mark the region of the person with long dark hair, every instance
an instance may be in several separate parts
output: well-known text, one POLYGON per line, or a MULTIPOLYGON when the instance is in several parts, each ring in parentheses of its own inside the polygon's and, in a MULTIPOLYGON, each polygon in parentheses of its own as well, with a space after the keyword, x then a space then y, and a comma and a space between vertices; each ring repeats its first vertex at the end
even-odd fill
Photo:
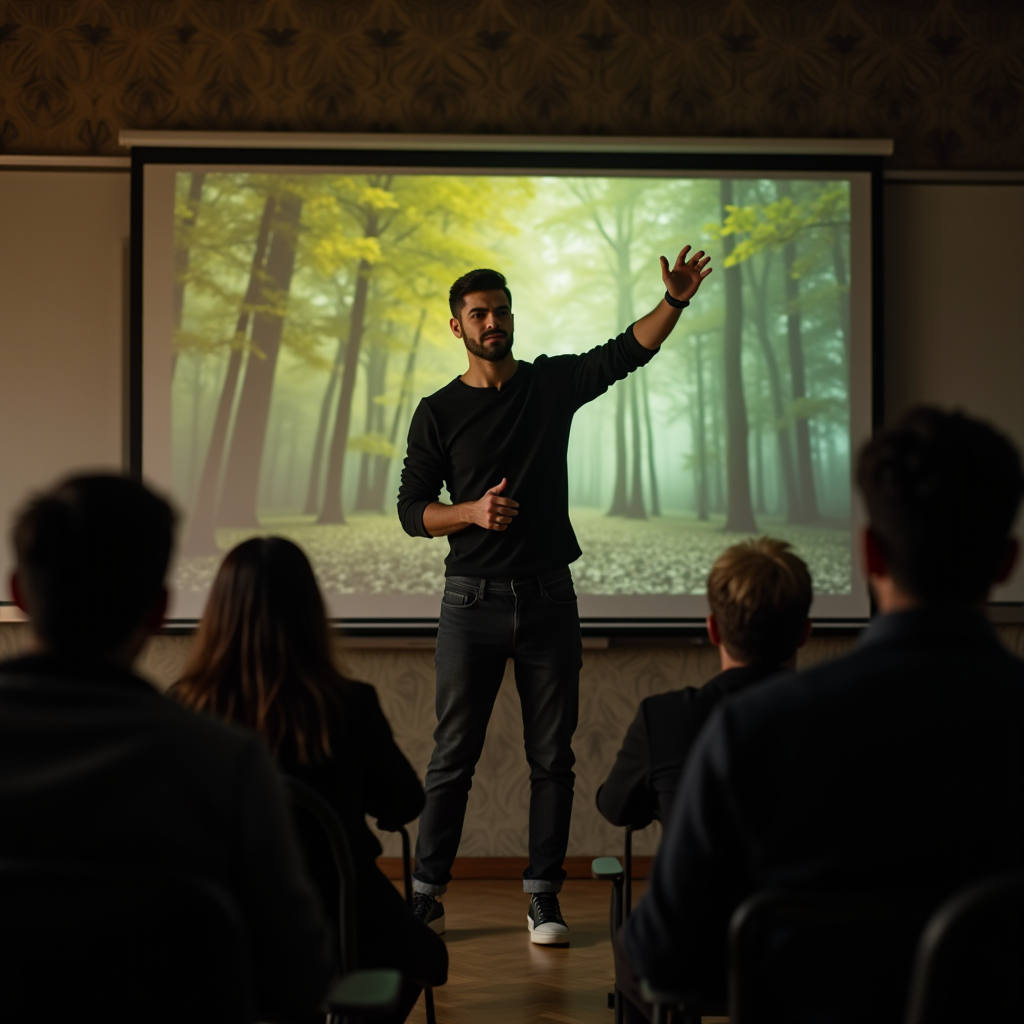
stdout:
MULTIPOLYGON (((357 875, 357 926, 360 966, 398 968, 405 980, 402 1000, 388 1021, 404 1021, 424 985, 437 986, 447 981, 447 951, 443 940, 414 916, 375 862, 382 848, 365 823, 366 814, 398 826, 414 819, 424 807, 424 790, 411 765, 396 745, 372 686, 346 678, 335 665, 323 600, 310 563, 299 547, 280 536, 246 540, 228 553, 216 575, 184 675, 170 690, 173 697, 190 708, 255 729, 264 739, 282 771, 313 786, 336 809, 349 838, 357 875)), ((310 873, 320 892, 330 921, 337 918, 338 884, 333 859, 323 835, 300 819, 298 826, 310 873)))

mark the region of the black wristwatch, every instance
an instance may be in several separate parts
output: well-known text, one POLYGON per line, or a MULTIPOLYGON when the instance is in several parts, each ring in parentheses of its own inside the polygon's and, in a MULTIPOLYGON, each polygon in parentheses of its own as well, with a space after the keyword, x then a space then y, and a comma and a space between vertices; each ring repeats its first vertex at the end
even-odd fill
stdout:
POLYGON ((684 309, 690 304, 689 300, 677 300, 671 296, 666 289, 665 296, 665 301, 674 308, 679 309, 684 309))

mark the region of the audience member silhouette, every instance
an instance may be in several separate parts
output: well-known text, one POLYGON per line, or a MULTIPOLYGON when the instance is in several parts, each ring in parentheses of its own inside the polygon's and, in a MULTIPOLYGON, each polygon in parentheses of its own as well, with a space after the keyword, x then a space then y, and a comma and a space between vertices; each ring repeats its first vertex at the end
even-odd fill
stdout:
MULTIPOLYGON (((893 899, 932 905, 973 880, 1024 865, 1024 664, 1002 647, 983 611, 990 587, 1008 577, 1018 549, 1009 535, 1024 489, 1020 458, 1006 437, 964 415, 922 408, 879 433, 860 453, 856 475, 871 521, 863 536, 864 562, 880 613, 849 656, 753 688, 719 706, 696 744, 655 864, 648 891, 619 936, 620 980, 635 972, 659 987, 714 993, 724 989, 727 926, 740 901, 761 890, 889 892, 893 899)), ((791 1022, 902 1019, 906 976, 892 964, 908 965, 915 935, 895 930, 825 946, 801 944, 797 933, 777 931, 768 936, 763 981, 774 991, 774 1018, 791 1022)))
MULTIPOLYGON (((329 932, 306 876, 275 767, 258 737, 183 710, 130 670, 148 635, 161 625, 167 601, 164 579, 172 546, 174 516, 170 506, 139 483, 121 476, 76 476, 30 501, 18 514, 12 534, 17 566, 11 583, 15 601, 30 617, 32 653, 0 665, 0 858, 24 861, 111 862, 184 869, 216 881, 234 897, 247 930, 260 1020, 277 1020, 317 1005, 327 989, 333 966, 329 932)), ((102 950, 82 950, 83 956, 102 955, 102 950)))
MULTIPOLYGON (((259 731, 283 771, 311 785, 336 809, 349 837, 358 880, 356 915, 360 968, 398 968, 405 980, 400 1006, 384 1021, 405 1021, 423 986, 443 985, 447 977, 447 950, 443 940, 418 919, 375 863, 382 848, 365 823, 366 814, 395 826, 414 820, 424 806, 424 792, 417 775, 395 743, 372 686, 345 678, 335 666, 323 601, 312 569, 304 553, 293 543, 277 536, 247 540, 227 554, 214 580, 184 677, 169 691, 181 704, 259 731)), ((318 829, 299 819, 299 832, 311 871, 330 919, 337 919, 338 881, 330 850, 318 829)))
POLYGON ((701 687, 686 687, 643 699, 627 732, 614 767, 597 794, 598 809, 613 825, 643 827, 658 817, 666 827, 684 764, 699 732, 715 707, 727 696, 731 696, 786 669, 795 668, 796 652, 811 632, 808 614, 812 599, 812 583, 807 567, 785 541, 765 537, 731 546, 715 561, 706 584, 710 613, 707 620, 708 635, 720 652, 721 672, 701 687))

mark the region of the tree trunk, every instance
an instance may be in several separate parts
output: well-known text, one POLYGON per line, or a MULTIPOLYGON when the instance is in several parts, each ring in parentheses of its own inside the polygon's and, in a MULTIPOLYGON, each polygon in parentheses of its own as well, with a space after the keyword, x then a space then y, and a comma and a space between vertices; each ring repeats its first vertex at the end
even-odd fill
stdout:
POLYGON ((250 309, 261 299, 263 266, 275 207, 274 197, 270 196, 265 202, 252 260, 248 286, 237 321, 227 368, 204 461, 197 497, 189 520, 188 529, 183 546, 183 553, 187 555, 205 555, 218 553, 215 535, 215 515, 225 447, 242 361, 245 338, 251 316, 250 309))
MULTIPOLYGON (((172 298, 172 313, 175 330, 180 331, 183 319, 185 280, 190 260, 190 247, 179 244, 175 251, 175 277, 172 298)), ((206 171, 192 172, 188 198, 188 212, 180 224, 180 229, 190 229, 196 225, 206 171)), ((175 373, 178 356, 177 345, 172 349, 172 381, 175 373)))
POLYGON ((767 292, 767 280, 770 268, 767 262, 770 258, 770 253, 767 257, 763 280, 758 286, 753 268, 748 260, 748 275, 755 298, 755 325, 765 363, 774 420, 774 427, 788 523, 800 522, 800 502, 798 493, 789 431, 785 423, 785 402, 778 363, 770 339, 768 327, 767 292))
MULTIPOLYGON (((368 435, 383 435, 383 406, 375 400, 384 393, 387 369, 388 353, 386 349, 375 347, 370 350, 365 376, 366 384, 366 409, 364 419, 364 432, 368 435)), ((374 501, 376 464, 380 457, 377 453, 365 451, 361 453, 355 511, 378 510, 374 501)))
MULTIPOLYGON (((342 494, 342 488, 353 399, 365 318, 371 265, 364 260, 360 260, 350 318, 349 336, 342 381, 329 454, 323 506, 317 522, 321 524, 345 524, 342 494)), ((376 237, 378 226, 376 211, 369 211, 365 237, 376 237)))
MULTIPOLYGON (((629 468, 627 462, 626 417, 627 390, 632 383, 631 378, 616 383, 615 444, 615 479, 611 506, 607 514, 628 516, 632 515, 633 503, 630 499, 628 484, 629 468)), ((630 266, 631 236, 625 231, 629 219, 621 207, 616 212, 616 227, 614 239, 601 232, 615 253, 617 269, 617 309, 618 323, 624 327, 633 322, 632 276, 630 266)), ((640 502, 642 507, 643 498, 640 490, 640 502)))
POLYGON ((697 392, 697 425, 696 434, 698 477, 697 500, 697 517, 701 522, 709 519, 708 484, 705 399, 702 359, 702 347, 699 335, 695 340, 697 392))
POLYGON ((608 511, 608 516, 617 516, 626 515, 628 511, 627 484, 626 425, 626 403, 625 386, 621 381, 616 389, 615 432, 615 476, 611 506, 608 511))
POLYGON ((723 439, 725 432, 722 422, 724 395, 721 373, 712 375, 709 402, 711 432, 713 439, 713 446, 709 454, 711 455, 710 500, 711 510, 717 514, 725 512, 725 484, 723 476, 723 462, 725 450, 723 439))
POLYGON ((318 512, 320 503, 319 492, 322 473, 323 452, 330 413, 332 407, 345 348, 344 340, 340 339, 326 390, 322 399, 315 438, 305 501, 303 510, 305 515, 313 515, 318 512))
MULTIPOLYGON (((306 498, 304 505, 304 514, 313 515, 318 513, 320 505, 320 488, 322 473, 323 454, 326 438, 326 434, 332 408, 346 348, 346 338, 339 337, 329 380, 322 399, 315 438, 306 498)), ((339 318, 343 310, 339 309, 339 318)))
POLYGON ((275 373, 286 314, 286 305, 294 267, 302 199, 286 193, 280 198, 267 260, 261 307, 253 319, 251 348, 227 461, 225 480, 217 517, 218 524, 234 526, 258 526, 257 494, 275 373))
MULTIPOLYGON (((787 345, 789 358, 792 398, 796 403, 806 397, 804 358, 802 343, 799 280, 794 275, 796 256, 796 242, 790 242, 783 246, 784 271, 787 306, 787 345)), ((800 505, 799 522, 812 523, 818 520, 818 515, 813 466, 811 456, 808 418, 802 415, 795 418, 794 429, 796 448, 796 463, 800 505)), ((789 183, 780 183, 780 196, 789 192, 789 183)))
MULTIPOLYGON (((402 380, 400 397, 395 409, 388 440, 393 449, 396 445, 401 418, 407 403, 411 399, 416 360, 427 309, 423 307, 413 338, 402 380)), ((384 505, 386 496, 385 491, 391 458, 381 457, 375 481, 374 508, 386 514, 384 505)))
POLYGON ((849 296, 849 283, 847 267, 842 241, 842 230, 838 227, 833 230, 833 257, 834 273, 837 286, 838 318, 842 337, 847 370, 849 371, 851 335, 849 296))
MULTIPOLYGON (((726 304, 723 343, 723 367, 725 398, 727 455, 727 512, 724 530, 728 532, 754 533, 757 528, 751 501, 749 472, 748 425, 743 386, 742 355, 743 302, 741 268, 737 265, 725 268, 725 300, 726 304)), ((733 203, 732 180, 721 179, 721 201, 724 217, 728 215, 725 207, 733 203)), ((730 234, 723 237, 723 254, 727 259, 735 247, 735 236, 730 234)))
POLYGON ((195 497, 197 480, 199 472, 199 412, 204 390, 202 375, 202 361, 198 358, 194 358, 191 396, 192 401, 190 429, 188 467, 185 492, 187 503, 190 507, 195 497))
POLYGON ((762 431, 759 425, 755 425, 753 432, 755 463, 755 514, 764 515, 767 511, 765 495, 763 449, 762 431))
POLYGON ((649 390, 646 375, 641 368, 638 372, 640 382, 647 446, 648 473, 650 482, 651 516, 661 516, 661 511, 654 452, 654 436, 650 409, 649 390))
POLYGON ((628 384, 628 390, 630 409, 631 437, 631 480, 629 506, 626 513, 628 518, 647 519, 643 490, 642 469, 642 431, 637 394, 639 385, 634 371, 623 383, 628 384))

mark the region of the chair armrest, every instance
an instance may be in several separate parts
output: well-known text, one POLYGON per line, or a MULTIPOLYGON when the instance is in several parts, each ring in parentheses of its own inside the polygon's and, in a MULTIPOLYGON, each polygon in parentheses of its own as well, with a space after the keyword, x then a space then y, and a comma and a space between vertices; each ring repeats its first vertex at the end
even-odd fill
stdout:
POLYGON ((593 859, 591 867, 592 877, 596 879, 613 880, 622 878, 624 874, 624 870, 621 863, 618 858, 612 857, 600 857, 593 859))
POLYGON ((694 1000, 694 994, 680 990, 656 989, 651 987, 647 980, 642 978, 640 982, 640 990, 642 998, 647 1002, 656 1005, 671 1007, 677 1007, 694 1000))
POLYGON ((343 1013, 356 1012, 369 1015, 377 1011, 383 1013, 391 1010, 397 1005, 402 979, 398 971, 390 969, 356 970, 334 981, 325 1000, 325 1010, 329 1013, 343 1013))

